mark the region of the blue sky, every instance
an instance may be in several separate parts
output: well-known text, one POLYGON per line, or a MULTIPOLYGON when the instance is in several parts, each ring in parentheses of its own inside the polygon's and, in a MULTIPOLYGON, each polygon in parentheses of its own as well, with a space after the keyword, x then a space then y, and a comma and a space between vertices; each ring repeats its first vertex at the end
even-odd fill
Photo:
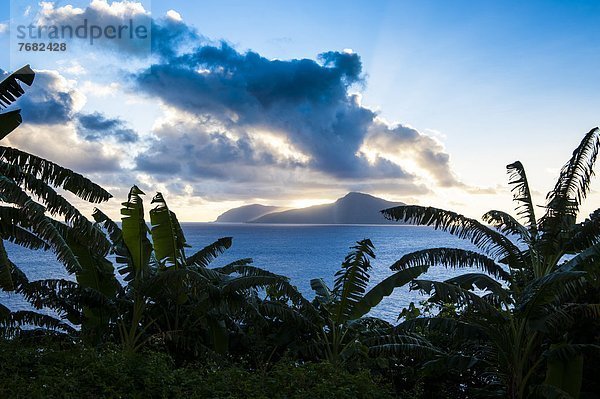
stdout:
MULTIPOLYGON (((360 76, 346 86, 343 68, 339 82, 348 93, 328 96, 331 101, 344 102, 348 115, 369 110, 378 115, 362 122, 365 130, 353 136, 334 132, 330 136, 310 135, 311 120, 325 115, 300 113, 292 119, 268 108, 255 115, 226 99, 216 108, 198 104, 196 109, 161 94, 156 81, 134 79, 155 60, 136 59, 129 64, 127 54, 87 47, 71 52, 62 60, 2 52, 0 68, 10 69, 9 55, 40 70, 57 71, 46 80, 55 86, 60 78, 62 87, 73 99, 68 121, 72 126, 73 145, 81 145, 82 152, 101 144, 104 157, 87 166, 84 158, 71 164, 110 184, 118 196, 131 184, 139 183, 150 192, 160 189, 167 192, 189 220, 209 220, 230 206, 258 202, 280 205, 305 205, 332 200, 351 189, 360 189, 395 200, 449 207, 476 217, 489 208, 511 208, 504 165, 518 159, 525 164, 540 204, 562 165, 585 132, 599 124, 600 48, 600 3, 591 1, 476 1, 282 2, 256 1, 154 1, 141 4, 156 22, 162 20, 171 9, 181 16, 180 24, 198 35, 184 40, 184 46, 217 46, 224 39, 238 56, 250 51, 267 60, 314 60, 319 64, 318 54, 329 52, 358 55, 361 67, 360 76), (243 181, 219 181, 217 173, 200 164, 174 177, 152 175, 158 166, 142 167, 166 152, 166 144, 179 143, 192 136, 189 146, 200 147, 202 137, 214 138, 202 122, 194 119, 198 114, 219 120, 219 135, 235 141, 237 157, 247 138, 251 161, 243 171, 247 187, 261 187, 254 191, 244 189, 243 181), (334 158, 334 148, 321 148, 323 140, 341 140, 340 149, 364 151, 355 161, 370 173, 341 176, 355 159, 334 158), (85 132, 81 122, 92 114, 118 132, 105 137, 85 132), (139 136, 136 157, 117 156, 123 131, 133 131, 139 136), (223 123, 223 107, 246 117, 242 125, 233 127, 223 123), (435 168, 429 168, 423 160, 434 147, 435 168), (113 84, 123 95, 97 93, 113 84), (361 164, 366 158, 384 160, 385 164, 361 164), (350 96, 359 93, 361 106, 354 106, 350 96), (252 181, 257 176, 271 175, 271 180, 252 181), (293 122, 304 128, 285 130, 293 122), (332 158, 340 168, 325 164, 332 158), (120 168, 110 169, 109 163, 118 162, 120 168)), ((63 156, 59 147, 50 151, 25 140, 26 131, 14 141, 69 165, 68 150, 63 156)), ((2 3, 0 22, 7 24, 12 16, 6 3, 2 3)), ((86 9, 88 1, 56 2, 54 10, 69 4, 86 9)), ((283 107, 289 99, 272 95, 276 107, 283 107)), ((8 46, 10 34, 0 34, 0 45, 8 46)), ((591 210, 599 195, 593 195, 584 211, 591 210)), ((281 73, 296 73, 290 62, 281 73)), ((48 125, 28 128, 35 134, 48 125)), ((211 153, 228 155, 221 146, 211 153)), ((178 76, 169 83, 185 85, 178 76)), ((328 73, 334 70, 325 68, 314 73, 328 73)), ((264 61, 265 69, 275 65, 264 61)), ((598 182, 591 187, 598 192, 598 182)))

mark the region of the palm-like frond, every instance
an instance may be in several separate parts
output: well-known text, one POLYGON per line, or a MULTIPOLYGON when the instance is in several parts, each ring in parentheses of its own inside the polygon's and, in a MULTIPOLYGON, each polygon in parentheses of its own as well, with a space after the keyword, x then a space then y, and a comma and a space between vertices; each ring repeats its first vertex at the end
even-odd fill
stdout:
POLYGON ((51 316, 31 311, 14 311, 4 318, 0 317, 0 332, 6 337, 12 338, 17 336, 24 331, 21 327, 24 326, 28 328, 35 327, 42 328, 42 329, 70 334, 74 334, 76 331, 73 327, 51 316))
POLYGON ((566 243, 565 248, 566 253, 573 254, 585 250, 594 245, 600 243, 600 208, 591 214, 585 221, 574 226, 572 235, 568 242, 566 243))
POLYGON ((21 82, 29 86, 33 83, 35 76, 34 72, 28 64, 13 73, 0 82, 0 108, 5 108, 25 93, 19 82, 21 82))
POLYGON ((253 263, 253 259, 251 258, 244 258, 236 260, 232 262, 231 262, 225 266, 222 267, 229 267, 244 266, 248 266, 252 264, 253 263))
POLYGON ((537 236, 537 220, 535 215, 533 202, 525 170, 521 162, 518 161, 511 164, 507 165, 507 171, 509 175, 509 184, 514 186, 511 190, 513 193, 513 198, 518 204, 516 208, 517 215, 525 221, 529 234, 530 240, 535 240, 537 236))
POLYGON ((407 356, 414 359, 429 359, 435 356, 445 354, 440 350, 423 338, 417 335, 393 334, 379 336, 366 342, 369 347, 369 354, 372 356, 386 356, 403 357, 407 356))
POLYGON ((412 206, 401 206, 388 209, 382 211, 383 215, 388 219, 419 225, 430 226, 436 229, 448 232, 462 239, 467 239, 472 242, 475 246, 482 250, 492 257, 506 259, 512 267, 521 267, 524 263, 520 251, 508 238, 475 220, 453 212, 431 207, 412 206))
POLYGON ((81 324, 83 319, 82 310, 82 289, 76 282, 63 279, 46 279, 33 281, 23 285, 17 292, 23 295, 26 301, 37 309, 49 309, 55 311, 62 317, 77 325, 81 324))
POLYGON ((523 290, 521 297, 518 302, 517 311, 538 313, 543 310, 542 306, 554 302, 558 302, 562 299, 573 298, 579 293, 585 281, 586 276, 586 272, 578 271, 557 271, 541 277, 536 278, 529 283, 523 290))
POLYGON ((115 222, 98 208, 94 208, 92 215, 95 221, 99 224, 107 231, 111 241, 114 243, 120 239, 122 239, 122 231, 116 222, 115 222))
POLYGON ((135 270, 132 256, 123 238, 123 232, 117 224, 99 209, 95 208, 92 215, 97 224, 106 231, 111 242, 112 243, 111 252, 116 255, 115 259, 116 263, 126 266, 121 267, 120 272, 122 274, 127 274, 125 280, 129 281, 135 273, 130 272, 135 270))
POLYGON ((532 241, 531 229, 529 230, 522 225, 513 217, 505 212, 496 210, 486 212, 482 217, 483 221, 491 225, 503 234, 513 235, 523 242, 527 243, 531 243, 532 241))
POLYGON ((311 288, 315 293, 315 299, 323 304, 327 304, 332 302, 334 298, 333 299, 333 294, 322 278, 318 278, 316 279, 311 279, 310 282, 311 288))
POLYGON ((226 280, 222 284, 222 292, 225 294, 236 292, 254 290, 276 285, 282 282, 287 282, 287 278, 276 275, 248 275, 226 280))
POLYGON ((204 277, 213 284, 220 284, 224 280, 228 279, 230 277, 225 274, 221 272, 217 269, 213 269, 201 267, 187 267, 186 269, 192 270, 196 273, 204 277))
POLYGON ((441 282, 428 280, 414 280, 411 284, 411 289, 421 291, 431 295, 431 300, 440 303, 451 303, 467 307, 478 312, 486 317, 492 318, 498 320, 504 320, 504 316, 497 308, 474 293, 457 285, 445 282, 441 282))
POLYGON ((283 279, 287 279, 287 277, 279 275, 275 273, 262 269, 258 267, 247 264, 241 264, 234 262, 222 267, 219 267, 211 269, 220 273, 228 275, 236 273, 243 277, 250 276, 263 276, 278 277, 283 279))
POLYGON ((374 307, 380 303, 383 298, 390 295, 395 288, 401 287, 407 284, 414 279, 427 271, 428 267, 424 266, 414 266, 416 267, 405 268, 393 274, 374 286, 361 298, 354 304, 353 310, 350 315, 350 319, 357 319, 365 315, 374 307))
POLYGON ((92 223, 74 206, 52 188, 41 180, 29 175, 22 175, 20 176, 14 176, 16 184, 20 184, 28 191, 36 196, 45 207, 46 211, 54 216, 58 215, 63 216, 66 223, 67 223, 82 236, 85 236, 89 247, 100 253, 106 254, 110 248, 110 244, 102 232, 94 227, 92 223))
POLYGON ((186 241, 180 225, 174 212, 170 211, 161 193, 157 193, 150 203, 157 204, 154 208, 150 210, 150 219, 152 227, 151 232, 155 255, 158 262, 167 267, 179 267, 185 265, 185 260, 184 247, 186 247, 186 241))
POLYGON ((404 331, 427 332, 440 332, 455 338, 457 342, 468 340, 479 340, 485 337, 486 333, 484 328, 472 322, 461 321, 454 318, 442 317, 420 317, 403 321, 394 328, 400 332, 404 331))
POLYGON ((126 265, 120 269, 120 273, 123 274, 126 281, 130 281, 138 276, 145 277, 148 273, 148 264, 152 250, 152 244, 147 236, 148 230, 144 217, 143 201, 140 195, 144 194, 137 186, 133 186, 130 190, 128 197, 128 201, 122 204, 121 212, 122 218, 122 235, 126 248, 128 249, 131 261, 129 262, 126 257, 121 256, 120 262, 126 265))
MULTIPOLYGON (((5 108, 25 93, 19 82, 23 83, 29 86, 33 83, 35 74, 28 64, 13 73, 3 80, 0 84, 0 109, 5 108)), ((0 114, 0 139, 2 139, 20 125, 22 121, 20 110, 14 110, 0 114)))
POLYGON ((49 244, 57 255, 58 260, 62 262, 70 273, 74 273, 81 270, 81 266, 61 235, 52 220, 45 215, 45 208, 31 199, 28 194, 12 181, 8 178, 0 175, 0 189, 6 201, 18 205, 23 212, 23 216, 27 217, 26 222, 29 228, 40 238, 49 244))
POLYGON ((258 313, 263 316, 271 320, 278 320, 286 324, 292 324, 299 327, 313 330, 317 328, 315 324, 308 318, 298 311, 285 304, 279 302, 265 301, 261 301, 257 306, 258 313))
POLYGON ((352 247, 353 251, 347 255, 340 269, 335 275, 336 276, 334 284, 333 293, 337 300, 335 305, 334 318, 335 323, 339 324, 350 319, 356 304, 361 300, 369 281, 370 258, 375 258, 373 243, 368 239, 360 241, 356 245, 352 247))
POLYGON ((392 270, 400 270, 417 266, 423 266, 427 267, 439 265, 449 268, 476 268, 482 270, 491 275, 504 281, 511 281, 511 275, 506 271, 493 260, 483 255, 473 251, 455 248, 445 248, 434 248, 417 251, 404 255, 396 262, 391 267, 392 270))
POLYGON ((22 122, 22 118, 19 110, 14 110, 6 112, 0 114, 0 140, 5 137, 18 127, 22 122))
POLYGON ((217 257, 231 247, 232 243, 232 237, 225 237, 219 239, 213 243, 200 250, 191 256, 187 258, 187 265, 196 265, 202 267, 206 267, 217 257))
POLYGON ((11 291, 15 289, 15 285, 13 281, 12 274, 12 263, 8 257, 4 244, 2 239, 0 239, 0 288, 4 291, 11 291))
POLYGON ((461 275, 445 280, 446 283, 457 285, 464 289, 469 290, 478 289, 484 291, 488 291, 496 297, 501 303, 505 303, 507 304, 511 302, 510 294, 505 290, 499 282, 485 274, 479 273, 466 273, 461 275))
POLYGON ((28 174, 40 180, 45 183, 68 191, 87 201, 95 203, 106 201, 112 197, 106 190, 79 174, 69 169, 60 166, 50 161, 22 151, 9 147, 0 146, 0 160, 8 164, 19 167, 23 173, 28 174))
POLYGON ((31 227, 27 220, 27 215, 22 211, 24 210, 14 207, 0 206, 0 236, 4 239, 29 249, 42 249, 46 250, 50 248, 48 244, 27 229, 31 227))
POLYGON ((548 193, 547 198, 546 212, 540 221, 540 226, 544 233, 544 242, 552 248, 559 246, 565 232, 574 222, 581 204, 587 195, 591 179, 594 174, 593 168, 600 148, 600 131, 597 127, 586 134, 579 145, 574 151, 572 157, 562 168, 557 182, 553 190, 548 193))
POLYGON ((552 333, 556 331, 563 331, 568 329, 572 326, 579 322, 586 322, 590 320, 595 320, 600 319, 600 304, 588 304, 570 303, 559 307, 555 307, 550 311, 546 313, 529 325, 534 328, 545 333, 552 333))
POLYGON ((73 229, 67 227, 64 236, 65 240, 77 258, 82 270, 75 274, 77 281, 82 288, 89 288, 94 290, 109 298, 115 297, 119 284, 114 275, 114 268, 111 262, 105 258, 105 254, 97 254, 87 242, 82 241, 82 237, 73 229))
POLYGON ((276 274, 260 268, 246 264, 242 264, 234 262, 223 267, 212 269, 210 270, 229 275, 236 272, 241 277, 270 277, 274 279, 270 284, 273 289, 280 294, 284 295, 288 299, 294 304, 303 306, 304 307, 312 307, 307 299, 299 292, 295 286, 291 285, 288 278, 284 276, 276 274))
POLYGON ((574 257, 565 262, 558 267, 556 271, 562 272, 565 271, 580 271, 591 270, 597 271, 600 264, 600 242, 579 253, 574 257))
POLYGON ((182 303, 188 300, 190 296, 197 295, 201 292, 205 292, 211 289, 215 294, 218 288, 209 283, 209 279, 215 277, 214 272, 209 269, 204 269, 198 270, 190 268, 167 268, 148 277, 144 282, 144 292, 154 298, 175 298, 175 301, 182 303), (212 274, 207 275, 204 271, 208 271, 212 274))

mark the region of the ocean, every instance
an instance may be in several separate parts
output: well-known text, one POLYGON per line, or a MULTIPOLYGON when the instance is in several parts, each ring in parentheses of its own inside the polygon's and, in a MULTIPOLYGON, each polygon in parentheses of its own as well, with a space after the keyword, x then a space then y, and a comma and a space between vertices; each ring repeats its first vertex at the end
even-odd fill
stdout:
MULTIPOLYGON (((393 273, 389 267, 403 255, 413 251, 436 247, 457 247, 471 250, 476 249, 469 242, 427 227, 399 225, 292 225, 181 223, 188 242, 192 247, 185 252, 189 255, 221 237, 233 237, 233 246, 214 261, 211 267, 221 266, 240 258, 253 258, 255 266, 289 277, 292 283, 309 299, 315 297, 309 285, 312 278, 323 278, 330 287, 333 283, 334 276, 352 245, 365 238, 370 238, 375 247, 376 258, 372 262, 370 287, 393 273)), ((9 258, 27 274, 30 280, 49 278, 71 278, 60 263, 56 261, 52 252, 31 251, 6 242, 9 258)), ((403 286, 395 290, 392 295, 384 299, 369 315, 379 317, 394 323, 403 308, 426 297, 403 286)), ((12 309, 29 309, 28 304, 18 295, 0 291, 0 302, 12 309)), ((442 267, 434 267, 421 278, 443 280, 465 272, 467 270, 449 270, 442 267)))

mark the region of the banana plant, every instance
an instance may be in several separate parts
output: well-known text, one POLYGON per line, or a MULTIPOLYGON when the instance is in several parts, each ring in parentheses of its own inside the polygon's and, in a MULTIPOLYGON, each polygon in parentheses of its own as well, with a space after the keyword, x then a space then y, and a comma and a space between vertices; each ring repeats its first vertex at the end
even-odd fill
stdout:
POLYGON ((396 287, 402 287, 427 270, 424 266, 411 267, 396 272, 371 288, 367 291, 370 278, 371 259, 375 258, 374 247, 369 238, 357 242, 345 259, 335 277, 334 285, 331 290, 322 279, 311 279, 311 287, 316 293, 314 304, 322 316, 324 323, 319 331, 316 346, 325 359, 335 364, 344 363, 358 353, 378 355, 393 352, 403 354, 412 353, 421 357, 430 355, 437 350, 425 339, 391 331, 393 326, 382 320, 365 316, 371 309, 379 304, 383 298, 390 295, 396 287))
MULTIPOLYGON (((587 220, 578 224, 576 220, 581 204, 588 194, 594 166, 600 147, 600 130, 595 128, 586 134, 568 162, 562 167, 556 185, 547 195, 544 215, 538 219, 523 165, 517 161, 507 166, 516 206, 516 218, 505 212, 494 210, 483 215, 483 223, 453 212, 431 207, 403 206, 383 210, 384 217, 393 220, 432 227, 470 241, 481 252, 452 248, 433 248, 405 255, 391 267, 395 270, 403 270, 417 266, 441 266, 455 268, 479 268, 484 273, 467 273, 442 282, 427 280, 413 280, 411 288, 431 294, 430 300, 437 303, 454 303, 464 312, 471 329, 461 329, 475 334, 457 335, 467 348, 472 343, 479 355, 461 363, 472 366, 480 360, 487 368, 489 393, 494 392, 503 397, 520 398, 542 392, 578 396, 583 366, 582 352, 597 347, 576 343, 568 331, 575 325, 600 316, 598 303, 576 303, 577 294, 585 291, 592 275, 600 272, 600 212, 596 211, 587 220), (486 337, 485 344, 475 345, 482 335, 486 337), (577 312, 582 318, 574 318, 569 312, 577 312), (542 371, 545 364, 547 369, 545 382, 542 371), (476 288, 485 294, 473 292, 476 288)), ((455 321, 432 318, 406 322, 405 327, 443 329, 456 328, 455 321)), ((470 357, 459 352, 453 360, 470 357)))
MULTIPOLYGON (((109 244, 100 231, 94 228, 92 223, 61 195, 55 189, 68 191, 89 202, 96 203, 108 200, 111 196, 107 191, 81 175, 50 161, 11 147, 0 146, 0 200, 5 204, 0 207, 0 240, 7 240, 30 249, 52 249, 69 272, 85 279, 88 272, 80 262, 80 256, 75 253, 61 232, 67 228, 86 238, 86 245, 96 251, 108 251, 109 244)), ((32 284, 43 284, 38 282, 29 282, 16 265, 10 261, 3 246, 0 242, 0 288, 6 291, 17 291, 27 296, 33 292, 32 284)), ((5 78, 0 84, 0 109, 4 109, 15 102, 25 93, 22 84, 29 86, 34 82, 35 72, 27 65, 5 78)), ((0 113, 0 139, 4 138, 22 123, 19 109, 0 113)), ((21 319, 26 323, 48 318, 29 317, 21 319)), ((57 319, 55 326, 63 325, 57 319)), ((38 306, 44 301, 35 300, 38 306)), ((42 327, 51 325, 45 321, 42 327)))
POLYGON ((162 194, 157 192, 151 202, 155 206, 149 211, 150 227, 146 224, 142 197, 143 193, 137 186, 133 186, 121 210, 122 222, 121 228, 97 208, 92 216, 110 239, 118 268, 125 282, 124 290, 117 300, 121 305, 117 325, 121 342, 126 351, 137 351, 151 339, 163 340, 176 352, 197 355, 202 352, 211 351, 225 353, 229 346, 229 336, 235 331, 240 331, 238 320, 246 318, 266 322, 267 318, 283 317, 292 313, 258 296, 259 291, 274 290, 283 293, 288 301, 306 306, 308 302, 298 292, 285 277, 274 274, 253 266, 251 259, 242 259, 218 268, 209 268, 211 262, 232 246, 232 237, 224 237, 188 256, 185 249, 189 247, 176 214, 170 210, 162 194))

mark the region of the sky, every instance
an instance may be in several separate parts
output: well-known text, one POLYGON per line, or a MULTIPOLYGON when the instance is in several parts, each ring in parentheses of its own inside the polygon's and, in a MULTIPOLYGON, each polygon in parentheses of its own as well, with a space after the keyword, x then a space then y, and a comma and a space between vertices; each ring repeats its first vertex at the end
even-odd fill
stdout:
MULTIPOLYGON (((76 170, 107 188, 116 198, 100 208, 115 216, 131 185, 136 184, 150 197, 160 190, 182 221, 211 221, 228 208, 253 203, 291 207, 330 202, 350 191, 362 191, 394 201, 447 208, 477 218, 490 209, 512 210, 510 187, 507 183, 506 165, 518 159, 525 165, 536 203, 543 206, 546 192, 552 188, 559 171, 586 132, 600 123, 600 67, 600 3, 593 1, 351 1, 151 1, 45 1, 14 0, 0 5, 0 47, 0 68, 6 73, 28 63, 37 71, 36 81, 16 105, 23 109, 24 124, 3 141, 76 170), (29 37, 18 38, 19 25, 77 27, 85 20, 102 28, 127 24, 148 28, 148 38, 99 39, 91 45, 88 38, 43 39, 67 45, 64 52, 18 51, 19 43, 36 41, 29 37)), ((597 208, 600 186, 596 179, 581 216, 597 208)))

